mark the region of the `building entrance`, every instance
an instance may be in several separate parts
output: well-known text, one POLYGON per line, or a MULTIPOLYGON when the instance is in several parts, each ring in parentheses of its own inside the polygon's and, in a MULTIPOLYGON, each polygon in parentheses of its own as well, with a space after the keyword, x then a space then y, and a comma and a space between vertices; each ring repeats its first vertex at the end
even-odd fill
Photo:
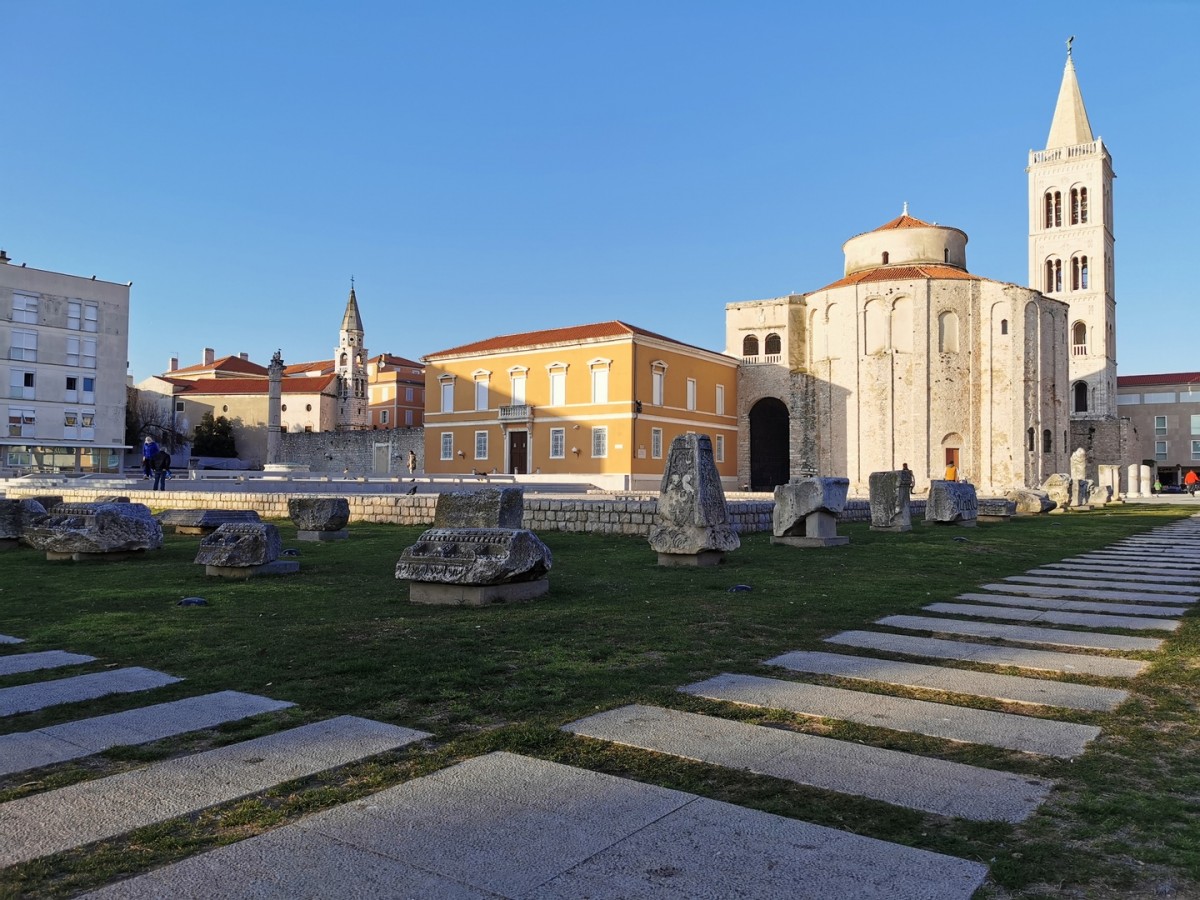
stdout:
POLYGON ((776 485, 787 483, 790 477, 789 450, 789 413, 784 403, 776 398, 765 398, 756 402, 749 412, 750 438, 750 486, 753 491, 772 491, 776 485))

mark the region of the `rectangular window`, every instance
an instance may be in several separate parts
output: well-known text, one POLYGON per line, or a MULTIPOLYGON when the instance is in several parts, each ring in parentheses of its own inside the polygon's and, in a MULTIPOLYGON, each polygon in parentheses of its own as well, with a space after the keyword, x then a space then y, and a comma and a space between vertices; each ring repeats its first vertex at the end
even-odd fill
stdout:
POLYGON ((1190 417, 1191 435, 1200 435, 1200 415, 1191 415, 1190 417))
POLYGON ((1193 440, 1191 443, 1191 457, 1192 461, 1200 460, 1200 440, 1193 440))
POLYGON ((1141 394, 1125 394, 1123 395, 1118 395, 1117 401, 1118 405, 1139 405, 1141 402, 1141 394))
POLYGON ((413 423, 413 412, 410 408, 409 410, 405 410, 405 425, 410 427, 413 423))
POLYGON ((37 357, 37 332, 13 329, 11 339, 10 354, 9 358, 13 360, 36 361, 37 357))
MULTIPOLYGON (((71 411, 69 410, 64 412, 64 425, 69 428, 73 429, 77 427, 79 422, 79 415, 77 411, 71 411)), ((67 436, 73 436, 73 431, 72 434, 67 436)))
POLYGON ((36 437, 36 414, 33 408, 9 407, 8 414, 8 437, 36 437))
POLYGON ((696 380, 689 377, 686 381, 686 409, 695 411, 696 407, 696 380))
POLYGON ((475 460, 486 460, 488 457, 488 431, 475 431, 475 460))
POLYGON ((663 451, 663 430, 660 428, 653 428, 651 434, 651 457, 655 459, 662 459, 663 451))
POLYGON ((550 406, 560 406, 565 405, 565 378, 566 374, 565 370, 550 371, 550 406))
MULTIPOLYGON (((82 378, 82 390, 80 398, 81 402, 88 403, 94 402, 95 392, 95 378, 86 376, 82 378)), ((178 406, 182 407, 182 401, 178 406)))
POLYGON ((35 372, 16 369, 11 369, 10 394, 10 399, 35 400, 35 372))
POLYGON ((440 459, 444 461, 452 460, 454 455, 453 446, 453 432, 441 432, 441 439, 440 459))
POLYGON ((592 402, 596 404, 603 404, 608 403, 608 381, 609 372, 607 368, 595 368, 591 370, 592 382, 592 402))
POLYGON ((561 459, 565 458, 565 429, 561 428, 552 428, 550 431, 550 444, 549 457, 553 459, 561 459))
POLYGON ((412 402, 414 398, 414 392, 412 387, 407 387, 405 390, 405 398, 406 402, 412 402))
POLYGON ((65 376, 65 382, 64 395, 63 399, 68 402, 76 402, 78 399, 78 384, 79 380, 77 376, 65 376))
POLYGON ((14 293, 12 304, 12 321, 17 323, 32 324, 37 324, 38 297, 14 293))
POLYGON ((81 346, 79 338, 67 338, 66 363, 69 365, 78 366, 80 359, 80 348, 81 346))
POLYGON ((654 371, 652 374, 652 404, 658 406, 663 406, 665 373, 661 371, 654 371))
POLYGON ((489 407, 489 382, 485 379, 475 381, 475 409, 478 411, 486 411, 489 407))
POLYGON ((80 435, 81 439, 92 440, 95 438, 95 431, 94 426, 95 412, 86 410, 81 413, 81 431, 80 435))
POLYGON ((723 435, 716 435, 714 453, 716 462, 720 463, 725 461, 725 439, 723 435))
POLYGON ((83 331, 93 333, 98 332, 98 307, 93 304, 87 304, 84 308, 83 331))
POLYGON ((1171 403, 1176 403, 1176 393, 1172 391, 1170 392, 1149 392, 1144 394, 1144 402, 1148 404, 1171 403))
POLYGON ((595 458, 603 458, 607 456, 607 432, 608 430, 606 426, 592 427, 592 456, 595 458))
POLYGON ((79 300, 68 301, 68 309, 67 328, 74 330, 81 330, 82 326, 82 304, 79 300))
POLYGON ((1167 458, 1167 441, 1155 441, 1155 459, 1158 461, 1165 461, 1167 458))
POLYGON ((723 385, 716 385, 715 398, 715 411, 717 415, 725 415, 725 393, 723 385))
POLYGON ((526 378, 523 374, 518 376, 513 376, 511 380, 512 390, 512 405, 521 406, 525 405, 526 401, 526 378))
MULTIPOLYGON (((175 402, 175 409, 176 413, 183 413, 185 409, 184 401, 180 400, 175 402)), ((86 381, 91 379, 85 379, 86 381)))
POLYGON ((1154 416, 1154 422, 1155 432, 1156 436, 1165 436, 1167 433, 1167 416, 1154 416))
POLYGON ((84 339, 82 342, 82 352, 81 363, 84 368, 96 368, 97 341, 94 339, 84 339))
POLYGON ((441 412, 445 413, 454 411, 454 382, 451 380, 441 382, 441 412))
POLYGON ((380 410, 380 424, 385 425, 389 424, 389 410, 380 410))

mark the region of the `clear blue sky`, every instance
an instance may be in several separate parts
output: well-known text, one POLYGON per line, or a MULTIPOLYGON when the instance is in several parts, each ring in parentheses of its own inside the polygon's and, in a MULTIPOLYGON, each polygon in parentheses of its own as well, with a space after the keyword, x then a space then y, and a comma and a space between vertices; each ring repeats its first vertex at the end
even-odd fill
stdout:
POLYGON ((192 365, 206 346, 265 362, 278 346, 289 363, 331 357, 351 276, 355 276, 369 351, 416 357, 491 335, 617 318, 706 347, 724 349, 724 303, 817 289, 841 276, 841 243, 898 215, 905 200, 913 215, 966 230, 970 270, 1001 281, 1027 282, 1027 150, 1045 145, 1069 37, 1090 120, 1115 157, 1119 372, 1126 374, 1200 369, 1196 284, 1200 62, 1190 37, 1200 10, 1195 2, 896 3, 710 2, 703 0, 439 2, 79 2, 0 0, 4 66, 0 243, 19 264, 133 284, 129 357, 136 380, 164 370, 173 352, 192 365))

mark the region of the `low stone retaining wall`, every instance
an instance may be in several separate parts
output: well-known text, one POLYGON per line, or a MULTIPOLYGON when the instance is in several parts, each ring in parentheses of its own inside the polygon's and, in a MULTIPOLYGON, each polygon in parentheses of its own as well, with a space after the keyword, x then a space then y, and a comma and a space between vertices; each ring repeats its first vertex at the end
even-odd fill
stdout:
MULTIPOLYGON (((535 495, 525 497, 523 525, 531 530, 648 535, 654 520, 658 500, 651 498, 619 498, 596 496, 573 498, 540 498, 535 495)), ((172 490, 163 492, 128 491, 130 499, 155 509, 251 509, 265 519, 288 519, 288 491, 254 492, 241 489, 233 492, 172 490)), ((344 497, 349 503, 350 521, 421 526, 433 525, 437 494, 342 494, 332 491, 320 494, 306 492, 300 496, 311 498, 321 496, 344 497)), ((736 532, 743 533, 770 531, 774 500, 730 498, 726 504, 736 532)), ((57 489, 67 503, 90 502, 114 492, 110 489, 57 489)), ((851 499, 839 518, 839 522, 870 522, 869 502, 851 499)), ((48 493, 47 489, 10 487, 5 491, 8 498, 17 499, 48 493)), ((911 502, 912 519, 918 521, 924 518, 924 499, 911 502)))

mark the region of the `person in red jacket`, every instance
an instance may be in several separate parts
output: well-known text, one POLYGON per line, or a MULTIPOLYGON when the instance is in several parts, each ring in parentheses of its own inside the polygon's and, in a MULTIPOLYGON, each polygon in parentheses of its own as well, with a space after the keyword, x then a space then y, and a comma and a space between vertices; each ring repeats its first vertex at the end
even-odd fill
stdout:
POLYGON ((1198 483, 1200 483, 1200 478, 1194 470, 1189 470, 1184 479, 1185 486, 1189 494, 1194 496, 1197 488, 1198 483))

